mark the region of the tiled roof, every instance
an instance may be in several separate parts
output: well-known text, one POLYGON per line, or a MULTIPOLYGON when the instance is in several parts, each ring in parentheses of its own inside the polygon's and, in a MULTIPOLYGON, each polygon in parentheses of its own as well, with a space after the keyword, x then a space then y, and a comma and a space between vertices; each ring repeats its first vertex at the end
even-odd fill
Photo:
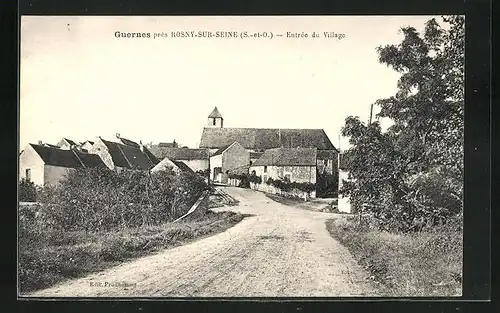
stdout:
POLYGON ((55 148, 59 148, 59 146, 46 143, 41 144, 46 147, 55 148))
POLYGON ((218 110, 217 107, 215 107, 208 117, 211 118, 222 118, 222 116, 218 110))
POLYGON ((334 157, 335 151, 331 150, 318 150, 317 153, 317 158, 320 159, 333 159, 334 157))
POLYGON ((149 158, 151 162, 155 164, 155 165, 159 163, 159 161, 158 159, 147 147, 143 145, 142 147, 143 151, 144 154, 149 158))
POLYGON ((178 143, 174 141, 175 142, 161 142, 157 145, 160 147, 172 148, 176 148, 178 147, 178 143))
POLYGON ((185 173, 189 173, 193 174, 195 172, 194 171, 181 161, 178 161, 172 160, 168 158, 165 158, 161 161, 158 164, 152 168, 152 172, 156 172, 164 170, 169 167, 175 167, 179 169, 181 171, 185 173))
POLYGON ((118 144, 118 146, 130 164, 131 168, 135 168, 144 170, 148 170, 152 168, 155 164, 149 159, 147 155, 138 148, 131 146, 118 144))
POLYGON ((152 153, 157 159, 161 159, 168 158, 172 160, 209 160, 209 149, 202 149, 180 148, 170 148, 160 147, 154 144, 150 149, 152 153))
POLYGON ((102 139, 101 139, 108 149, 108 151, 112 158, 113 164, 116 166, 125 168, 129 168, 130 166, 125 157, 121 151, 121 150, 118 143, 113 142, 102 139))
POLYGON ((139 144, 131 140, 121 137, 118 138, 119 142, 125 145, 134 147, 139 148, 140 146, 139 144))
POLYGON ((30 144, 35 151, 42 159, 46 165, 50 165, 69 168, 94 167, 106 167, 102 161, 99 156, 85 153, 73 150, 64 150, 57 148, 42 146, 40 145, 30 144))
POLYGON ((139 169, 148 170, 152 168, 156 164, 155 160, 151 160, 145 152, 141 151, 139 147, 136 147, 122 144, 101 139, 108 149, 109 152, 115 165, 115 166, 127 168, 135 168, 139 169))
POLYGON ((251 128, 204 128, 200 143, 200 148, 208 148, 212 149, 224 147, 236 141, 240 143, 245 149, 263 150, 280 147, 291 148, 301 147, 304 148, 316 148, 319 150, 336 150, 323 129, 273 129, 251 128))
POLYGON ((252 166, 272 165, 283 166, 300 166, 316 166, 317 148, 276 148, 274 149, 269 149, 264 152, 262 156, 253 163, 252 166))
POLYGON ((78 144, 74 141, 67 138, 63 138, 63 140, 64 140, 69 144, 73 146, 73 145, 77 145, 78 144))
POLYGON ((211 155, 214 156, 221 154, 227 149, 231 146, 229 145, 225 145, 227 146, 224 146, 220 148, 211 155))
POLYGON ((75 150, 71 151, 76 154, 80 160, 85 166, 86 167, 98 167, 107 168, 107 167, 99 156, 95 154, 91 154, 82 152, 75 150))
POLYGON ((263 153, 264 152, 250 152, 250 159, 257 159, 261 157, 263 153))
POLYGON ((62 149, 43 146, 42 145, 30 144, 30 145, 41 158, 46 165, 50 165, 63 167, 70 168, 77 168, 82 167, 81 163, 75 155, 72 150, 62 150, 62 149))
POLYGON ((244 174, 248 173, 248 171, 250 167, 250 165, 246 165, 237 168, 229 169, 228 172, 230 174, 244 174))
POLYGON ((190 173, 194 174, 195 173, 191 168, 181 161, 173 160, 172 161, 179 169, 185 173, 190 173))

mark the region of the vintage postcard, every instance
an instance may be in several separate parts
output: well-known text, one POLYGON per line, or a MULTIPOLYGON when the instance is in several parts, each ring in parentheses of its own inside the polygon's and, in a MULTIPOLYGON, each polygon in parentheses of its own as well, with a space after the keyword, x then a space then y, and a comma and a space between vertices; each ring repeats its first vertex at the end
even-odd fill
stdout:
POLYGON ((23 298, 98 297, 126 298, 327 297, 455 297, 462 296, 463 222, 464 80, 465 16, 22 16, 20 28, 20 117, 18 253, 18 295, 23 298))

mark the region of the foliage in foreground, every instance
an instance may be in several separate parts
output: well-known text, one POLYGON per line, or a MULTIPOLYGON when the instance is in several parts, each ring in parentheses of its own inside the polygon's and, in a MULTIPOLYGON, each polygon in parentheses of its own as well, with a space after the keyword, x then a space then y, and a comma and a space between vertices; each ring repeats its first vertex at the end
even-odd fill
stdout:
POLYGON ((36 202, 37 198, 37 189, 34 183, 23 178, 19 183, 19 201, 22 202, 36 202))
MULTIPOLYGON (((189 175, 183 174, 177 175, 170 171, 163 171, 153 174, 143 171, 125 171, 120 173, 98 168, 90 168, 75 171, 69 174, 65 180, 55 187, 45 187, 38 198, 41 203, 38 207, 37 219, 43 221, 43 227, 67 230, 79 230, 96 231, 122 227, 133 227, 149 225, 156 225, 173 220, 185 213, 201 194, 206 185, 201 177, 195 174, 189 175)), ((21 219, 26 217, 20 214, 21 219)), ((20 232, 24 231, 21 226, 20 232)))
POLYGON ((442 28, 434 18, 427 22, 423 36, 412 27, 401 28, 405 39, 398 45, 389 45, 378 49, 379 61, 401 74, 397 94, 390 98, 378 100, 374 105, 381 109, 377 116, 391 120, 393 124, 387 131, 383 131, 378 121, 366 124, 356 117, 348 117, 342 130, 343 136, 348 136, 352 148, 346 151, 350 181, 344 183, 341 193, 350 197, 354 207, 360 209, 364 203, 381 223, 383 229, 401 231, 416 231, 442 224, 462 211, 463 195, 463 184, 464 68, 464 17, 444 17, 444 23, 449 25, 449 29, 442 28))
POLYGON ((19 284, 20 292, 24 293, 47 287, 66 279, 75 278, 110 267, 126 260, 142 256, 198 238, 225 230, 243 219, 243 215, 230 212, 215 213, 208 211, 203 216, 176 223, 168 223, 156 226, 140 227, 98 232, 50 230, 24 239, 19 248, 19 284))
POLYGON ((370 274, 373 280, 380 285, 381 292, 389 296, 403 297, 412 296, 460 296, 462 292, 463 238, 461 227, 462 222, 460 218, 454 219, 445 226, 436 227, 431 231, 427 231, 397 234, 379 230, 374 224, 378 222, 367 218, 360 225, 354 216, 349 218, 340 218, 327 221, 327 228, 332 236, 346 246, 354 257, 370 274))

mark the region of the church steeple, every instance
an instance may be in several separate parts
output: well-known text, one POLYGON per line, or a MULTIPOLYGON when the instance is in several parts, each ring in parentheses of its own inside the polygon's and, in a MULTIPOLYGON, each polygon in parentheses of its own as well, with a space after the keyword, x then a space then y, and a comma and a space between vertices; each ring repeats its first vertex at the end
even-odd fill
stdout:
POLYGON ((207 126, 209 127, 216 128, 223 128, 223 118, 219 111, 218 111, 217 107, 215 107, 208 117, 208 122, 207 126))

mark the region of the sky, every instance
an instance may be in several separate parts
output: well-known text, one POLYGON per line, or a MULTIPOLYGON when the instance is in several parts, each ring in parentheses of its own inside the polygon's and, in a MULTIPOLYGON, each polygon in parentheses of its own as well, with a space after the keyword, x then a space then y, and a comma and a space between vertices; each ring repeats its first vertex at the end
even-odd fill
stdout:
POLYGON ((429 16, 312 16, 260 17, 132 16, 23 16, 21 22, 20 96, 20 149, 31 143, 41 141, 54 144, 64 137, 79 141, 91 140, 98 136, 109 138, 118 132, 123 137, 142 142, 177 142, 193 148, 197 147, 208 116, 216 105, 224 119, 224 127, 287 128, 323 128, 336 148, 348 149, 348 138, 338 138, 346 116, 359 116, 364 122, 369 120, 370 105, 378 99, 396 94, 399 74, 379 62, 376 47, 401 42, 402 38, 399 28, 411 25, 421 32, 429 16), (169 33, 173 31, 224 31, 273 33, 273 38, 153 38, 154 33, 169 33), (150 32, 150 38, 115 38, 117 32, 150 32), (287 32, 307 33, 309 38, 287 38, 287 32), (323 32, 345 34, 343 38, 325 38, 323 32), (320 38, 311 38, 312 31, 318 33, 320 38))

